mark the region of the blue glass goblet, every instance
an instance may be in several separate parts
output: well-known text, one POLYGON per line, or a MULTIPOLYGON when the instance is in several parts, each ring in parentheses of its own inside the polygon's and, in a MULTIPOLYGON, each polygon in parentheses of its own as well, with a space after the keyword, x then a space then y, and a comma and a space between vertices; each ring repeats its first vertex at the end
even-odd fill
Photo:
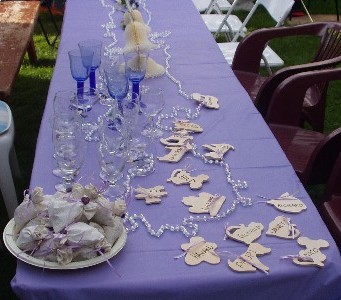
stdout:
POLYGON ((121 59, 117 58, 104 68, 105 77, 108 90, 110 96, 117 101, 118 110, 122 111, 121 101, 126 97, 129 89, 128 79, 126 75, 126 71, 121 59))
POLYGON ((138 96, 140 92, 140 82, 144 79, 146 72, 149 53, 145 51, 137 50, 139 51, 128 52, 130 53, 124 53, 126 74, 127 74, 128 79, 132 82, 132 92, 137 94, 138 96))
POLYGON ((85 79, 86 80, 89 76, 90 69, 92 62, 94 51, 86 50, 82 52, 78 49, 76 49, 68 52, 70 63, 70 67, 72 76, 77 82, 77 93, 83 93, 85 79))
POLYGON ((87 51, 91 51, 95 54, 93 54, 92 62, 90 68, 90 73, 89 77, 90 81, 90 90, 94 91, 96 88, 96 77, 95 73, 97 68, 100 66, 101 62, 101 55, 102 43, 100 40, 90 39, 79 42, 78 46, 82 54, 86 54, 87 51))

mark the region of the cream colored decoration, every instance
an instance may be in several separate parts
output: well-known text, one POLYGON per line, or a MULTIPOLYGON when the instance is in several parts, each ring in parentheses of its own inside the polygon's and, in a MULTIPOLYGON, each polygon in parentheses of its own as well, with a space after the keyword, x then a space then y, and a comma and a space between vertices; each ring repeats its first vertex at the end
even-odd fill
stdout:
POLYGON ((155 62, 152 58, 148 57, 147 64, 147 66, 145 78, 151 78, 158 77, 162 76, 165 72, 165 68, 161 65, 155 62))
POLYGON ((326 241, 321 239, 317 240, 313 240, 306 237, 301 237, 297 239, 298 244, 307 248, 304 250, 299 251, 299 257, 295 257, 293 260, 294 263, 301 266, 314 266, 323 267, 325 263, 322 263, 326 260, 326 256, 320 251, 320 248, 325 248, 329 247, 329 243, 326 241), (299 259, 302 258, 310 258, 310 260, 308 259, 299 259))
MULTIPOLYGON (((135 51, 148 52, 157 48, 158 46, 149 41, 148 36, 151 31, 150 27, 144 23, 141 13, 137 10, 130 10, 125 13, 123 23, 126 26, 125 31, 125 35, 126 43, 123 49, 122 48, 122 53, 126 53, 135 51)), ((165 68, 161 65, 155 62, 152 58, 148 57, 145 78, 150 78, 162 76, 165 72, 165 68)), ((138 63, 137 61, 133 63, 138 63)))
POLYGON ((227 227, 225 232, 227 237, 234 240, 241 242, 247 245, 251 244, 253 242, 261 236, 264 226, 260 223, 252 222, 247 226, 243 225, 245 224, 240 224, 236 226, 231 226, 227 227))
POLYGON ((167 195, 167 191, 166 193, 164 186, 156 186, 152 188, 147 188, 139 187, 135 189, 135 198, 145 200, 146 204, 156 204, 161 203, 161 197, 165 196, 167 195))
POLYGON ((209 180, 209 176, 204 174, 200 174, 200 175, 194 177, 190 175, 190 173, 183 169, 177 169, 172 172, 171 177, 167 179, 167 182, 172 182, 177 185, 189 184, 191 189, 199 189, 202 187, 203 183, 209 180))
POLYGON ((307 209, 306 205, 302 202, 302 201, 286 192, 286 193, 283 194, 278 198, 267 201, 268 204, 275 206, 278 210, 289 213, 299 213, 302 211, 307 209))
POLYGON ((271 249, 265 247, 258 243, 251 243, 248 248, 246 252, 242 254, 236 259, 234 261, 228 260, 228 264, 231 269, 237 272, 255 272, 257 269, 265 273, 268 273, 269 269, 267 266, 260 262, 257 256, 267 254, 271 252, 271 249))
POLYGON ((207 95, 203 95, 198 93, 194 93, 190 96, 192 96, 192 98, 198 102, 203 103, 204 106, 208 108, 217 109, 219 109, 218 99, 216 97, 207 95))
POLYGON ((292 224, 290 220, 290 218, 287 218, 283 216, 277 216, 274 220, 270 222, 268 230, 266 233, 266 235, 274 236, 287 239, 293 239, 297 238, 300 234, 300 231, 296 228, 296 224, 292 224))
POLYGON ((175 146, 167 146, 164 148, 169 150, 171 151, 167 154, 161 157, 157 157, 159 161, 169 162, 174 163, 180 161, 184 154, 193 149, 193 145, 192 145, 189 143, 179 147, 175 146))
POLYGON ((226 144, 205 144, 201 146, 211 151, 208 153, 204 153, 205 157, 216 160, 222 160, 224 156, 224 154, 230 150, 234 150, 234 148, 232 145, 226 144))
POLYGON ((185 197, 184 196, 182 201, 185 205, 190 206, 189 211, 189 212, 194 213, 209 213, 211 217, 212 216, 216 216, 224 202, 226 198, 224 196, 218 195, 214 195, 204 192, 200 193, 198 197, 194 196, 185 197))
POLYGON ((138 10, 134 9, 132 10, 128 11, 124 13, 123 21, 123 25, 126 26, 132 22, 135 21, 141 23, 145 23, 142 16, 141 12, 138 10))
POLYGON ((136 51, 149 51, 156 48, 156 45, 152 43, 148 40, 148 35, 151 31, 150 27, 145 24, 134 21, 132 22, 126 26, 125 33, 126 43, 123 49, 122 50, 123 53, 126 53, 136 51))
POLYGON ((197 265, 202 262, 206 262, 212 264, 218 264, 220 261, 220 257, 213 251, 217 248, 217 244, 213 243, 207 242, 201 237, 197 236, 191 238, 189 243, 182 244, 181 247, 182 250, 186 251, 185 262, 189 265, 197 265))
POLYGON ((176 120, 174 123, 174 129, 177 131, 181 131, 185 130, 188 132, 192 132, 199 133, 203 132, 203 129, 198 124, 192 123, 187 120, 176 120))
POLYGON ((193 137, 188 135, 180 134, 176 133, 166 138, 161 138, 160 141, 163 145, 174 147, 172 146, 182 146, 186 145, 189 141, 193 140, 193 137))

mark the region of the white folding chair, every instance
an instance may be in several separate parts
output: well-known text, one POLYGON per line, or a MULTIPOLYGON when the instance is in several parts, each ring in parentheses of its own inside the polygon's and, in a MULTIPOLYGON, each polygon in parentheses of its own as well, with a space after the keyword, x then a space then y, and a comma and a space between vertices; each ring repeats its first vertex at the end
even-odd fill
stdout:
POLYGON ((222 12, 227 12, 231 6, 231 5, 228 1, 224 0, 192 0, 194 4, 200 13, 209 13, 214 12, 220 14, 224 13, 222 12))
POLYGON ((19 176, 20 174, 18 163, 13 145, 14 135, 14 126, 11 111, 8 105, 4 102, 0 100, 0 171, 0 188, 1 192, 5 205, 9 218, 13 217, 15 208, 18 206, 18 202, 15 188, 12 175, 12 171, 15 176, 19 176))
MULTIPOLYGON (((293 0, 257 0, 255 4, 250 12, 247 16, 238 30, 234 36, 231 42, 223 43, 218 43, 219 47, 228 63, 231 65, 232 63, 235 51, 238 45, 237 39, 243 36, 245 32, 245 27, 253 15, 257 8, 261 5, 266 9, 269 14, 276 23, 275 27, 282 26, 285 20, 289 14, 295 1, 293 0)), ((263 58, 261 61, 261 65, 266 67, 271 74, 271 67, 278 67, 283 65, 284 61, 267 45, 263 53, 263 58)))
MULTIPOLYGON (((239 0, 234 0, 230 8, 226 14, 212 14, 206 13, 201 15, 206 25, 210 32, 215 33, 215 37, 220 33, 226 34, 226 39, 231 40, 235 34, 239 31, 243 23, 236 15, 231 14, 234 9, 238 3, 239 0)), ((241 35, 243 36, 247 30, 244 25, 241 35)), ((224 1, 228 2, 227 0, 224 1)))

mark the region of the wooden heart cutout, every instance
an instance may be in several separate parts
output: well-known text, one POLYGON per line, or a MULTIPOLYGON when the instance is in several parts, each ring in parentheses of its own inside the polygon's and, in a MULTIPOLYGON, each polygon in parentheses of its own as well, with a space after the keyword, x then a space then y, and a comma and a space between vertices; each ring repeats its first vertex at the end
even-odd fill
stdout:
POLYGON ((287 218, 283 216, 277 216, 274 220, 269 223, 269 227, 267 233, 266 231, 266 235, 274 236, 287 239, 293 239, 297 238, 300 234, 300 232, 296 227, 296 225, 291 223, 289 218, 287 218))
POLYGON ((251 244, 253 242, 261 236, 264 226, 260 223, 251 222, 248 226, 243 225, 245 224, 240 224, 236 226, 233 226, 227 227, 225 232, 227 237, 234 240, 241 242, 247 245, 251 244))

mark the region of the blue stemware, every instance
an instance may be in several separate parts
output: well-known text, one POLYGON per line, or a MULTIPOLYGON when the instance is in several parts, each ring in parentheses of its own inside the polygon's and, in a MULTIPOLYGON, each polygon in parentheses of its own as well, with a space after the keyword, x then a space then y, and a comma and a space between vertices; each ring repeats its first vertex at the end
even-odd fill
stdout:
POLYGON ((68 52, 70 63, 70 67, 72 76, 77 82, 77 93, 83 93, 84 85, 85 80, 89 77, 90 68, 92 64, 93 55, 93 51, 88 50, 84 50, 82 53, 79 49, 75 49, 68 52))
POLYGON ((101 62, 101 55, 102 43, 100 40, 90 39, 79 42, 78 46, 82 54, 86 54, 87 51, 91 51, 95 54, 93 54, 92 62, 90 68, 90 72, 89 76, 90 82, 90 91, 95 91, 96 87, 96 77, 95 73, 97 68, 100 66, 101 62))
POLYGON ((122 111, 121 101, 126 97, 129 89, 128 79, 126 75, 126 71, 124 65, 123 60, 118 56, 109 63, 111 64, 106 65, 104 69, 105 77, 108 90, 110 96, 117 101, 118 110, 122 111))
POLYGON ((124 53, 126 74, 127 74, 128 79, 132 82, 132 92, 137 94, 138 96, 140 92, 140 83, 144 78, 146 73, 148 56, 149 56, 149 53, 145 51, 137 50, 139 51, 127 52, 129 53, 124 53))

